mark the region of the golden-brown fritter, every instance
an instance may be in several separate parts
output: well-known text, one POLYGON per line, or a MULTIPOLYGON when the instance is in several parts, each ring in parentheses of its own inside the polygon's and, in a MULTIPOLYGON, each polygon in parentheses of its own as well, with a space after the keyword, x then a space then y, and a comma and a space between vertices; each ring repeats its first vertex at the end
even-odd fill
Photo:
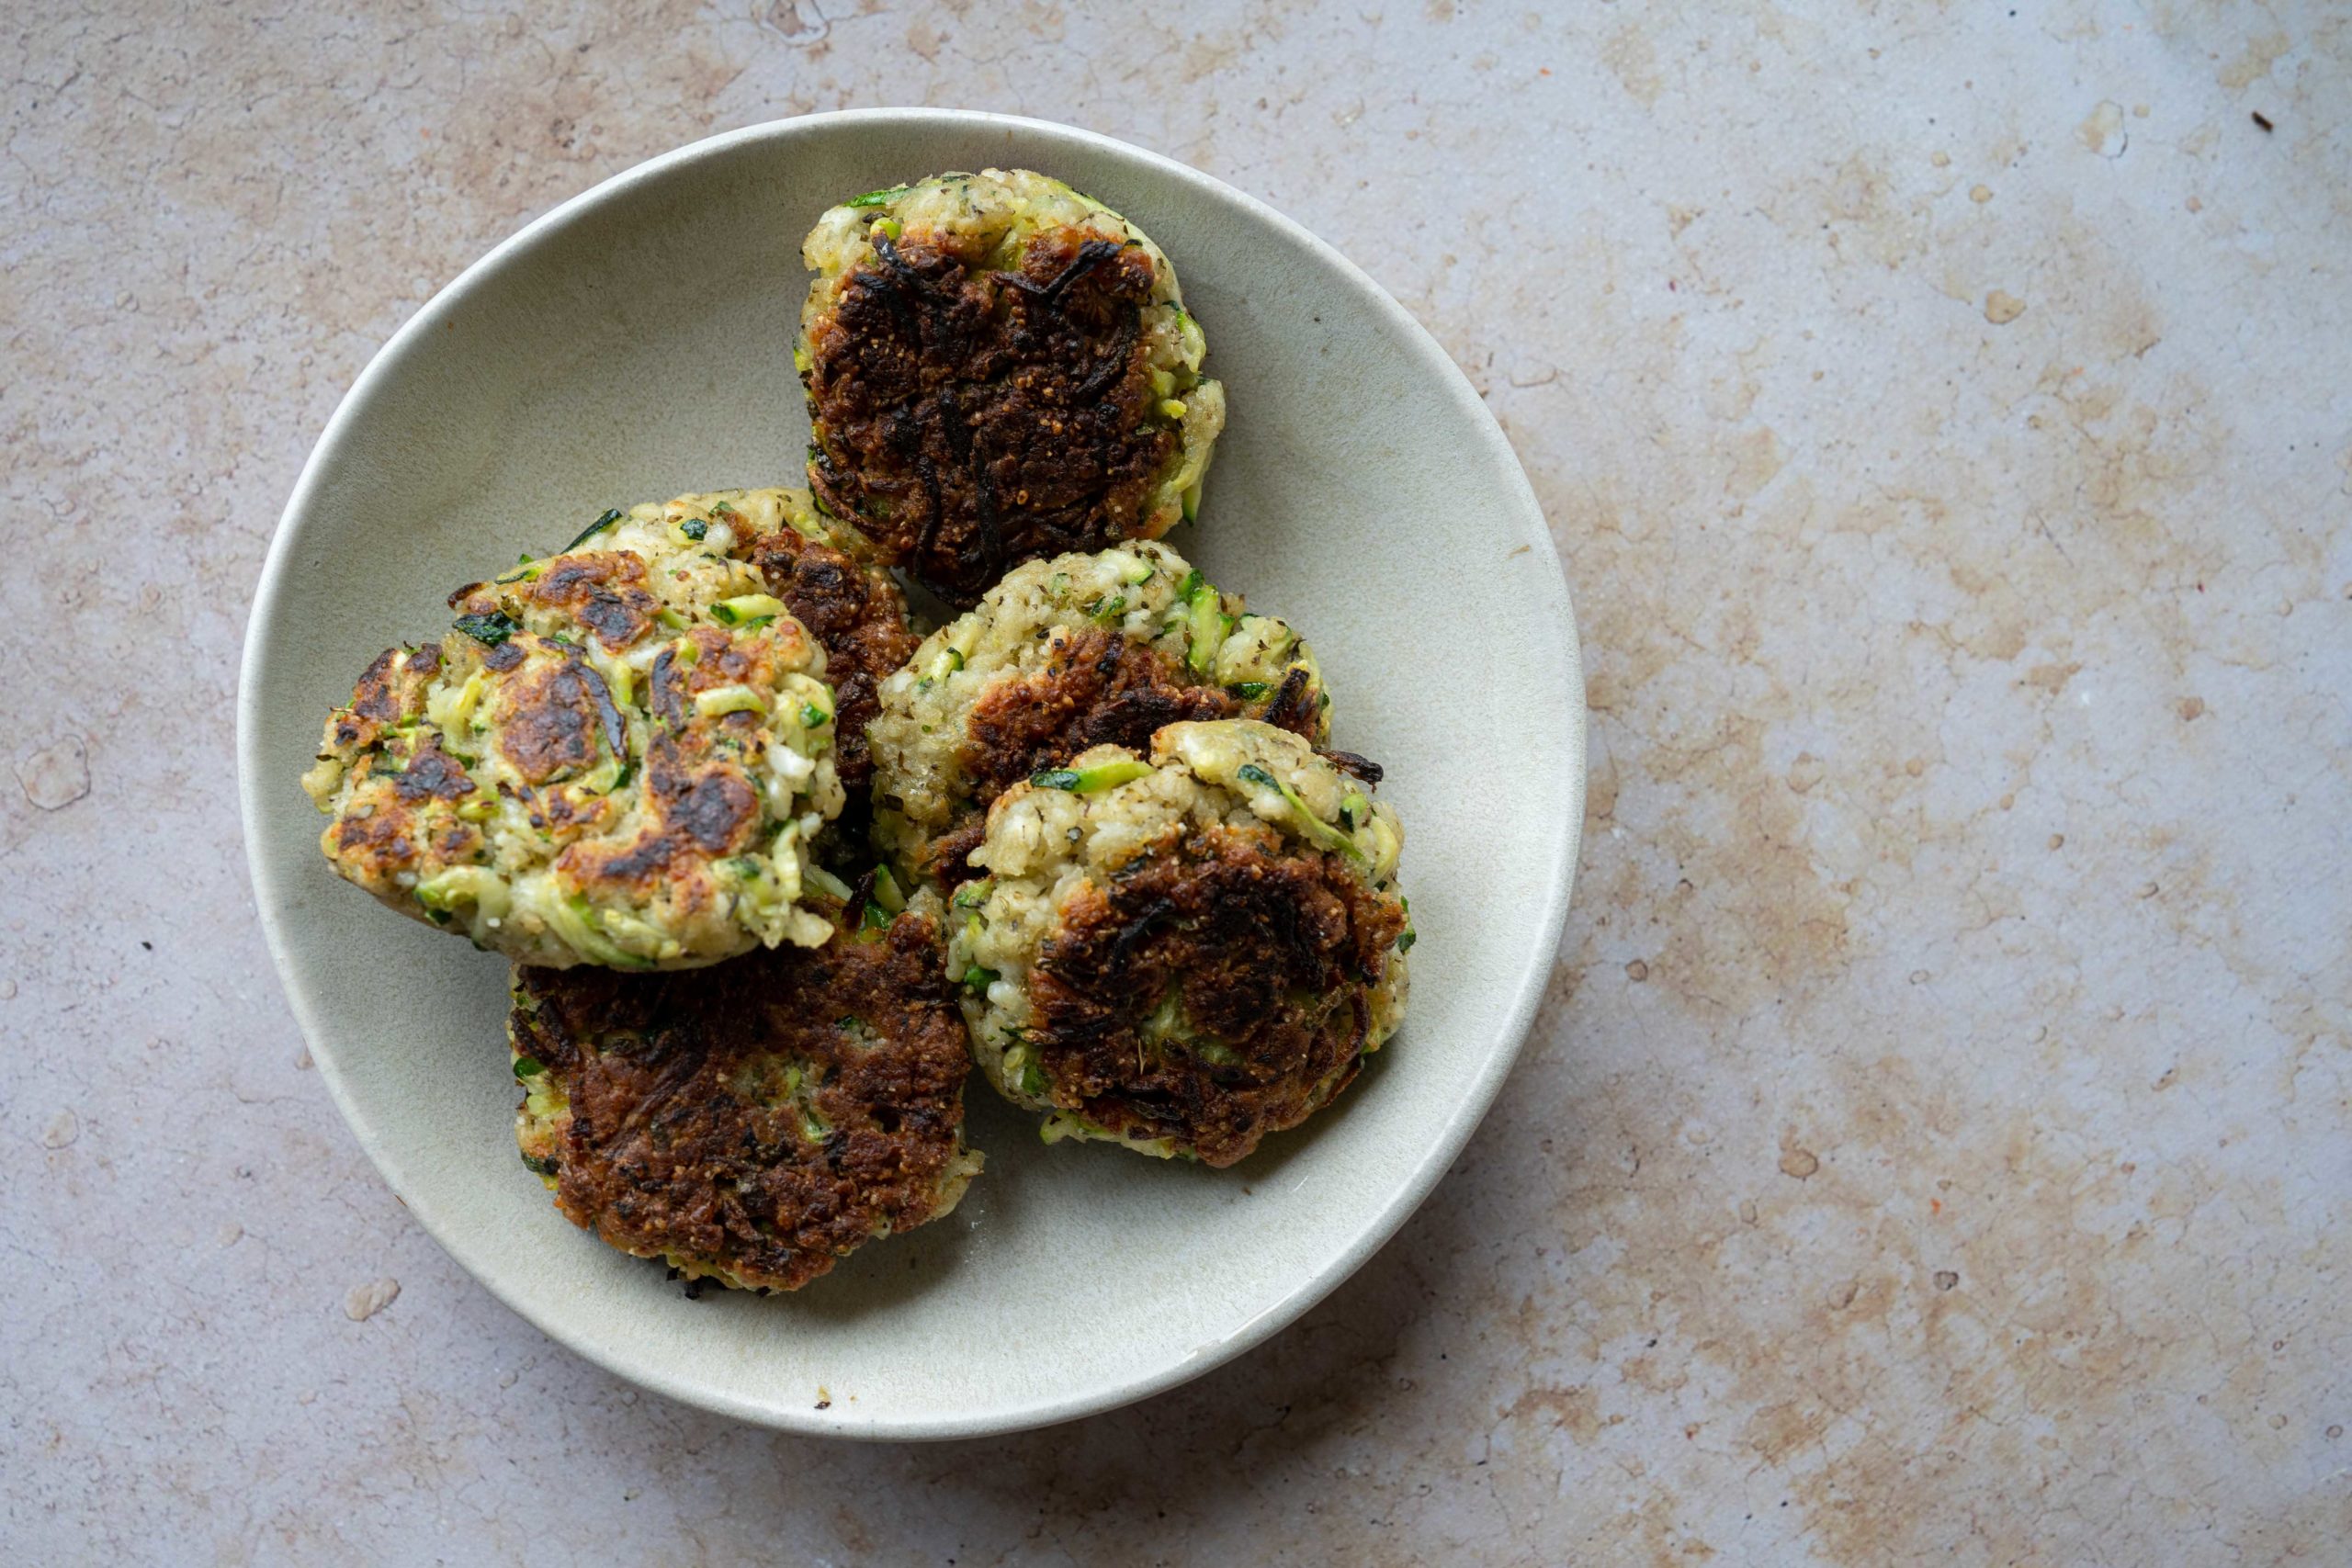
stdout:
POLYGON ((1332 854, 1291 852, 1275 829, 1215 828, 1193 830, 1125 875, 1078 886, 1061 905, 1058 931, 1041 949, 1028 984, 1033 1013, 1024 1039, 1054 1103, 1111 1135, 1186 1148, 1210 1166, 1227 1167, 1250 1153, 1265 1134, 1298 1124, 1352 1080, 1371 1043, 1373 1010, 1367 996, 1408 922, 1400 901, 1378 895, 1332 854))
POLYGON ((884 570, 829 539, 786 527, 760 536, 752 544, 752 558, 771 591, 826 649, 826 677, 834 691, 836 709, 835 764, 845 789, 854 797, 863 797, 870 784, 872 770, 866 730, 876 711, 879 683, 904 664, 917 645, 901 592, 884 570))
POLYGON ((815 440, 808 474, 818 498, 871 538, 886 558, 953 604, 968 606, 1009 569, 1027 559, 1158 536, 1190 511, 1223 416, 1222 389, 1198 377, 1205 340, 1183 309, 1168 259, 1124 219, 1057 182, 1026 172, 988 170, 871 194, 825 214, 804 248, 820 276, 804 313, 800 356, 815 440))
POLYGON ((1048 1112, 1046 1135, 1108 1139, 1144 1152, 1227 1166, 1331 1100, 1402 1020, 1413 931, 1395 874, 1402 837, 1390 808, 1371 799, 1368 763, 1342 753, 1326 759, 1298 738, 1259 722, 1231 720, 1169 725, 1156 736, 1148 757, 1104 745, 1014 786, 997 800, 970 862, 983 877, 958 889, 950 903, 949 975, 964 987, 964 1010, 982 1072, 1013 1102, 1048 1112))
POLYGON ((1239 597, 1222 594, 1164 544, 1143 543, 1089 555, 1070 555, 1022 567, 987 594, 978 607, 932 636, 882 687, 879 714, 872 726, 878 840, 910 880, 952 886, 963 878, 965 855, 978 841, 987 808, 1008 786, 1102 743, 1145 750, 1159 728, 1180 721, 1255 717, 1317 742, 1329 733, 1329 702, 1311 652, 1282 621, 1249 614, 1239 597))
POLYGON ((834 762, 835 700, 822 678, 826 654, 742 556, 751 533, 740 513, 675 503, 606 514, 568 550, 454 593, 455 626, 437 644, 385 652, 360 679, 349 705, 330 715, 318 760, 302 783, 329 821, 321 846, 336 872, 398 910, 533 964, 670 968, 712 963, 758 945, 822 941, 830 926, 800 902, 810 840, 844 802, 834 762))
POLYGON ((517 1120, 523 1160, 549 1184, 561 1213, 611 1245, 638 1256, 662 1258, 688 1276, 745 1288, 797 1290, 859 1246, 922 1224, 951 1211, 982 1161, 962 1145, 962 1086, 968 1066, 963 1028, 941 976, 934 922, 911 913, 877 931, 841 934, 822 947, 757 953, 685 976, 641 976, 591 969, 516 968, 509 1040, 526 1097, 517 1120))

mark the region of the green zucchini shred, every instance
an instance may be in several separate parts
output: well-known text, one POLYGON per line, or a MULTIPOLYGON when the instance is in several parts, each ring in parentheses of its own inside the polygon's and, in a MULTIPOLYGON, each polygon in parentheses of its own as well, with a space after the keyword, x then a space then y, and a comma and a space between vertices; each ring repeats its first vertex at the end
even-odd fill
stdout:
POLYGON ((521 624, 502 611, 493 611, 484 614, 469 615, 458 617, 454 623, 455 629, 487 646, 494 647, 503 644, 522 629, 521 624))
POLYGON ((1033 773, 1029 782, 1035 787, 1084 795, 1096 793, 1117 786, 1154 772, 1152 765, 1137 758, 1113 759, 1084 769, 1049 769, 1033 773))
POLYGON ((1311 810, 1291 786, 1257 763, 1242 763, 1236 774, 1243 782, 1274 789, 1288 806, 1306 837, 1320 848, 1343 853, 1368 869, 1371 861, 1363 850, 1348 836, 1324 821, 1311 810))
POLYGON ((576 549, 593 536, 624 519, 625 514, 619 509, 608 508, 584 529, 556 553, 564 554, 576 549))

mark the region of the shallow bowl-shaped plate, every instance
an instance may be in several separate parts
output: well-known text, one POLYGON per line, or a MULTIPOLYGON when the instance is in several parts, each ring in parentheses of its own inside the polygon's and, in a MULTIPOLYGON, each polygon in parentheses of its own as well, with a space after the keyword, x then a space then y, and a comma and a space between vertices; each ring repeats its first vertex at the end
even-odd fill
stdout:
POLYGON ((243 809, 262 918, 292 1005, 341 1109, 393 1189, 460 1264, 536 1325, 614 1372, 694 1404, 797 1431, 914 1438, 998 1433, 1102 1410, 1184 1382, 1262 1340, 1321 1299, 1396 1230, 1460 1150, 1510 1070, 1555 956, 1577 845, 1583 778, 1581 682, 1569 603, 1544 519, 1506 441, 1464 378, 1401 308, 1339 254, 1263 205, 1176 163, 1080 130, 993 115, 878 110, 784 121, 705 141, 614 178, 523 230, 446 288, 379 352, 330 422, 290 500, 263 573, 244 656, 240 712, 243 809), (327 711, 384 646, 438 635, 449 590, 560 543, 602 509, 700 489, 797 481, 808 432, 789 349, 806 279, 797 242, 831 201, 944 169, 1025 164, 1060 176, 1137 220, 1172 256, 1231 400, 1200 522, 1172 538, 1216 581, 1305 631, 1335 693, 1336 743, 1380 761, 1408 832, 1403 876, 1419 928, 1409 1021, 1331 1111, 1224 1173, 1092 1145, 1040 1146, 1033 1126, 974 1081, 968 1133, 989 1164, 952 1218, 861 1252, 796 1297, 684 1296, 658 1265, 622 1257, 561 1220, 514 1147, 502 961, 390 913, 330 874, 315 846, 321 822, 298 786, 327 711))

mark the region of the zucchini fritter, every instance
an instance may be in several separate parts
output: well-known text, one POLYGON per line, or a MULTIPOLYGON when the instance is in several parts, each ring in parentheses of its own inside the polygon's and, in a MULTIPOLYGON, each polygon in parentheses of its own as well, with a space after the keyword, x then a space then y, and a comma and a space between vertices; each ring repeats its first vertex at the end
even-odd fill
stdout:
POLYGON ((1147 760, 1122 747, 1101 746, 1011 789, 992 806, 972 863, 987 874, 953 896, 948 955, 981 1071, 1012 1102, 1047 1113, 1044 1136, 1108 1139, 1142 1152, 1227 1166, 1246 1156, 1267 1134, 1295 1125, 1334 1098, 1402 1021, 1412 931, 1395 877, 1402 837, 1392 810, 1370 797, 1379 770, 1342 752, 1323 757, 1293 734, 1248 720, 1174 724, 1158 733, 1147 760))
POLYGON ((1170 261, 1133 223, 1060 182, 1030 172, 987 169, 865 194, 827 212, 804 242, 804 260, 820 274, 805 304, 797 359, 808 389, 813 434, 808 480, 820 501, 871 538, 888 559, 958 607, 970 605, 1012 566, 1046 556, 1159 536, 1193 510, 1226 409, 1222 386, 1200 377, 1206 340, 1186 310, 1170 261))
POLYGON ((672 969, 709 964, 763 944, 822 942, 831 927, 800 901, 810 839, 845 803, 834 760, 836 716, 823 648, 770 592, 746 557, 753 529, 724 499, 692 498, 605 514, 564 551, 454 593, 455 626, 439 643, 386 651, 361 678, 349 705, 331 713, 318 761, 301 782, 330 821, 321 845, 334 870, 394 908, 530 964, 672 969))
POLYGON ((819 513, 806 490, 790 488, 724 492, 688 500, 731 500, 762 528, 751 547, 751 558, 771 590, 826 649, 826 678, 836 701, 835 765, 844 788, 854 798, 864 796, 872 777, 866 729, 876 712, 879 682, 904 664, 917 645, 901 591, 857 533, 819 513))
POLYGON ((948 1213, 983 1161, 961 1143, 966 1035, 940 976, 935 924, 921 915, 903 915, 881 931, 837 936, 822 947, 752 953, 691 975, 652 976, 516 967, 509 1040, 525 1095, 516 1131, 525 1163, 544 1179, 564 1215, 620 1250, 665 1259, 685 1275, 742 1288, 796 1290, 858 1247, 948 1213))
POLYGON ((1089 555, 1075 554, 1021 567, 986 595, 979 606, 926 639, 903 669, 883 682, 879 714, 868 730, 874 755, 877 843, 910 882, 952 885, 967 874, 963 856, 978 842, 988 806, 1009 786, 1100 743, 1146 750, 1154 733, 1170 722, 1257 717, 1318 742, 1329 734, 1329 703, 1313 654, 1286 624, 1247 613, 1240 596, 1222 594, 1165 545, 1146 542, 1089 555))

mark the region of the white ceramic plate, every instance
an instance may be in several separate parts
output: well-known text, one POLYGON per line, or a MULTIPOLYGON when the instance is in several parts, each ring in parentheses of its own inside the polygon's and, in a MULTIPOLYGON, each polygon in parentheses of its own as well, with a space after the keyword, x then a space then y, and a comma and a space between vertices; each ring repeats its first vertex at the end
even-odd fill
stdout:
POLYGON ((704 141, 619 175, 525 228, 436 296, 376 356, 328 424, 288 505, 261 580, 245 649, 239 714, 243 818, 261 914, 287 992, 328 1085, 370 1156, 424 1225, 491 1291, 549 1335, 617 1374, 701 1406, 799 1432, 927 1438, 1000 1433, 1102 1410, 1177 1384, 1261 1342, 1331 1291, 1396 1230, 1459 1152, 1512 1065, 1555 956, 1577 854, 1583 788, 1583 695, 1571 609, 1544 521, 1506 441, 1463 376, 1401 308, 1333 250, 1257 201, 1173 162, 1080 130, 992 115, 873 110, 783 121, 704 141), (605 507, 718 487, 796 482, 808 430, 789 346, 806 282, 797 242, 830 202, 944 169, 1025 164, 1060 176, 1133 218, 1171 255, 1231 402, 1199 524, 1170 537, 1216 581, 1303 629, 1335 694, 1336 743, 1382 761, 1408 836, 1402 874, 1419 928, 1408 1022, 1330 1111, 1224 1173, 1076 1144, 1051 1148, 975 1079, 967 1132, 989 1163, 953 1217, 858 1254, 796 1297, 683 1296, 659 1266, 618 1255, 562 1220, 514 1151, 502 960, 390 914, 332 875, 315 847, 321 821, 298 786, 328 711, 382 648, 444 630, 451 588, 560 542, 605 507))

